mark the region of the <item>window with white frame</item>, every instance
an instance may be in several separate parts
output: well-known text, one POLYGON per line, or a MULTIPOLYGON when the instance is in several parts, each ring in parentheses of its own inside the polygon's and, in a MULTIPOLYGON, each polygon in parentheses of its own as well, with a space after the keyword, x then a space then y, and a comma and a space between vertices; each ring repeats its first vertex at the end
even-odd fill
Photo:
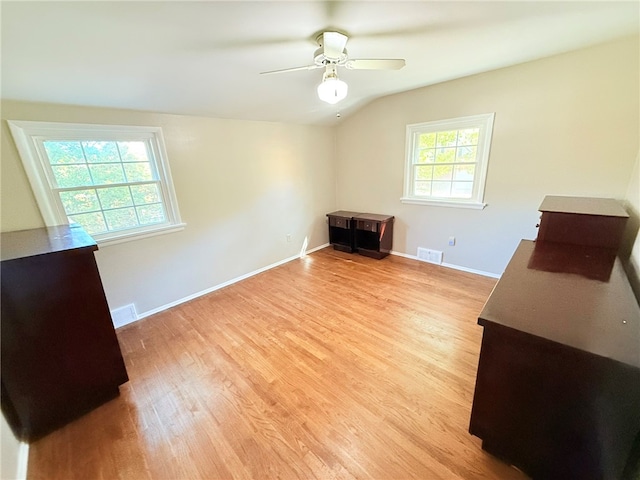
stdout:
POLYGON ((491 113, 452 119, 407 125, 405 179, 404 194, 401 200, 404 203, 466 207, 484 209, 484 193, 494 115, 491 113))
POLYGON ((123 126, 21 121, 8 121, 10 127, 45 223, 49 226, 71 223, 80 224, 99 243, 104 244, 184 228, 181 222, 163 141, 161 129, 157 127, 123 126))

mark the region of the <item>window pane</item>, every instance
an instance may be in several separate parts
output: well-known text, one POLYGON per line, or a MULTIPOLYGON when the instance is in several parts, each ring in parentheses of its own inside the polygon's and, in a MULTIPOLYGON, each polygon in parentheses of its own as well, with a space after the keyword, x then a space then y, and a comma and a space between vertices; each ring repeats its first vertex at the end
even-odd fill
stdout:
POLYGON ((120 207, 132 206, 133 203, 129 189, 126 185, 121 187, 115 187, 99 189, 98 193, 100 200, 103 209, 119 208, 120 207))
POLYGON ((435 150, 433 149, 424 149, 426 150, 421 150, 418 155, 418 163, 433 163, 435 159, 435 150))
POLYGON ((95 185, 104 185, 118 183, 124 183, 125 179, 122 164, 119 163, 115 164, 102 164, 90 165, 91 174, 95 185))
POLYGON ((451 196, 458 198, 471 198, 473 186, 473 182, 452 182, 452 189, 451 196))
POLYGON ((125 169, 127 181, 130 182, 145 181, 154 180, 151 169, 150 164, 147 162, 143 163, 131 163, 123 164, 125 169))
POLYGON ((436 197, 449 197, 451 189, 451 182, 442 182, 434 181, 432 187, 432 195, 436 197))
POLYGON ((427 133, 421 134, 419 135, 418 144, 420 148, 431 148, 435 147, 436 143, 436 134, 435 132, 433 133, 427 133))
POLYGON ((478 143, 479 132, 479 128, 473 128, 471 129, 467 129, 459 130, 458 135, 458 145, 477 145, 478 143))
POLYGON ((455 146, 456 144, 457 133, 456 129, 451 131, 445 131, 437 133, 437 140, 436 145, 439 147, 455 146))
POLYGON ((476 157, 477 147, 473 146, 471 147, 458 147, 456 161, 459 162, 476 162, 476 157))
POLYGON ((95 141, 86 141, 81 143, 88 163, 104 162, 120 162, 120 158, 118 152, 115 142, 95 141))
POLYGON ((161 204, 155 204, 151 205, 148 205, 137 207, 136 208, 140 222, 141 224, 145 225, 157 223, 161 223, 165 221, 164 211, 161 204))
POLYGON ((95 190, 77 190, 75 191, 70 191, 60 192, 60 197, 64 208, 67 215, 100 210, 100 206, 95 190))
POLYGON ((50 165, 61 164, 84 163, 85 162, 81 146, 79 142, 59 141, 44 141, 43 145, 46 151, 50 165))
POLYGON ((157 184, 148 184, 146 185, 135 185, 131 186, 131 192, 133 199, 134 205, 138 205, 161 202, 161 200, 157 184))
POLYGON ((431 180, 433 176, 433 166, 419 166, 415 167, 415 180, 431 180))
POLYGON ((137 227, 139 225, 135 211, 133 207, 127 208, 103 211, 109 230, 118 230, 137 227))
POLYGON ((436 157, 435 161, 438 163, 453 163, 455 160, 456 148, 439 148, 436 153, 436 157))
POLYGON ((416 195, 423 196, 430 196, 431 194, 431 182, 417 181, 419 182, 415 182, 414 194, 416 195))
POLYGON ((456 165, 454 169, 454 180, 473 181, 475 172, 475 165, 456 165))
POLYGON ((102 212, 95 212, 91 213, 88 213, 68 216, 70 220, 81 225, 89 234, 96 234, 103 233, 107 231, 106 224, 102 212))
POLYGON ((434 173, 433 178, 436 180, 451 180, 453 175, 453 166, 445 165, 439 165, 434 168, 434 173))
POLYGON ((404 185, 402 203, 456 205, 466 208, 484 208, 484 193, 490 142, 495 114, 488 113, 444 120, 410 124, 406 126, 406 143, 407 153, 404 174, 404 185), (412 202, 412 196, 416 201, 412 202))
POLYGON ((130 141, 128 142, 117 142, 121 157, 123 162, 144 162, 149 161, 147 153, 146 143, 142 141, 130 141))
POLYGON ((67 187, 88 186, 92 185, 91 177, 87 165, 65 165, 63 166, 52 166, 53 173, 58 186, 63 188, 67 187))

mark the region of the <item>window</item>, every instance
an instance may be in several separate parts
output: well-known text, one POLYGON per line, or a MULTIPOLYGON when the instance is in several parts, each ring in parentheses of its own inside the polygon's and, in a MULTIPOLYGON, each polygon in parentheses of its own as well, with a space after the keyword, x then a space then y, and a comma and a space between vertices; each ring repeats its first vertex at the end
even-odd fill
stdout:
POLYGON ((408 125, 406 142, 407 150, 403 203, 451 206, 482 209, 486 206, 483 202, 487 167, 494 115, 492 113, 447 120, 408 125))
POLYGON ((101 244, 118 242, 127 239, 180 229, 185 226, 181 224, 160 127, 114 126, 18 121, 8 121, 10 127, 45 222, 49 226, 70 223, 78 223, 101 244))

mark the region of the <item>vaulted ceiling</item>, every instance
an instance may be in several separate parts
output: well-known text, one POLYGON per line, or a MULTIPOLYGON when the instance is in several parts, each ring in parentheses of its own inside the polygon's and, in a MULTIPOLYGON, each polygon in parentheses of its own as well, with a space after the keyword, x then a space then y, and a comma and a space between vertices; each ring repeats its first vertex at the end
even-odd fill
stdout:
POLYGON ((59 2, 1 1, 2 66, 2 98, 242 119, 331 125, 339 110, 344 117, 375 98, 581 48, 639 32, 640 10, 639 2, 473 1, 279 1, 59 2), (398 71, 339 70, 339 77, 349 85, 348 97, 334 107, 318 100, 315 90, 323 75, 321 69, 273 75, 259 75, 265 71, 312 64, 318 33, 329 28, 349 34, 347 48, 350 58, 406 58, 406 67, 398 71))

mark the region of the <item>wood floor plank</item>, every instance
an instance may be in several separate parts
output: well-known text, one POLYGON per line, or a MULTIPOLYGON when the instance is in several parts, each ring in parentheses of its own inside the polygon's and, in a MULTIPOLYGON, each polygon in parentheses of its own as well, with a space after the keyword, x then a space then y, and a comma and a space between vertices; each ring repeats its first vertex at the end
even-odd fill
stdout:
POLYGON ((496 280, 395 256, 377 260, 327 248, 117 330, 130 379, 121 389, 120 397, 31 445, 28 479, 348 479, 526 479, 524 475, 485 453, 468 429, 482 331, 475 321, 496 280))

